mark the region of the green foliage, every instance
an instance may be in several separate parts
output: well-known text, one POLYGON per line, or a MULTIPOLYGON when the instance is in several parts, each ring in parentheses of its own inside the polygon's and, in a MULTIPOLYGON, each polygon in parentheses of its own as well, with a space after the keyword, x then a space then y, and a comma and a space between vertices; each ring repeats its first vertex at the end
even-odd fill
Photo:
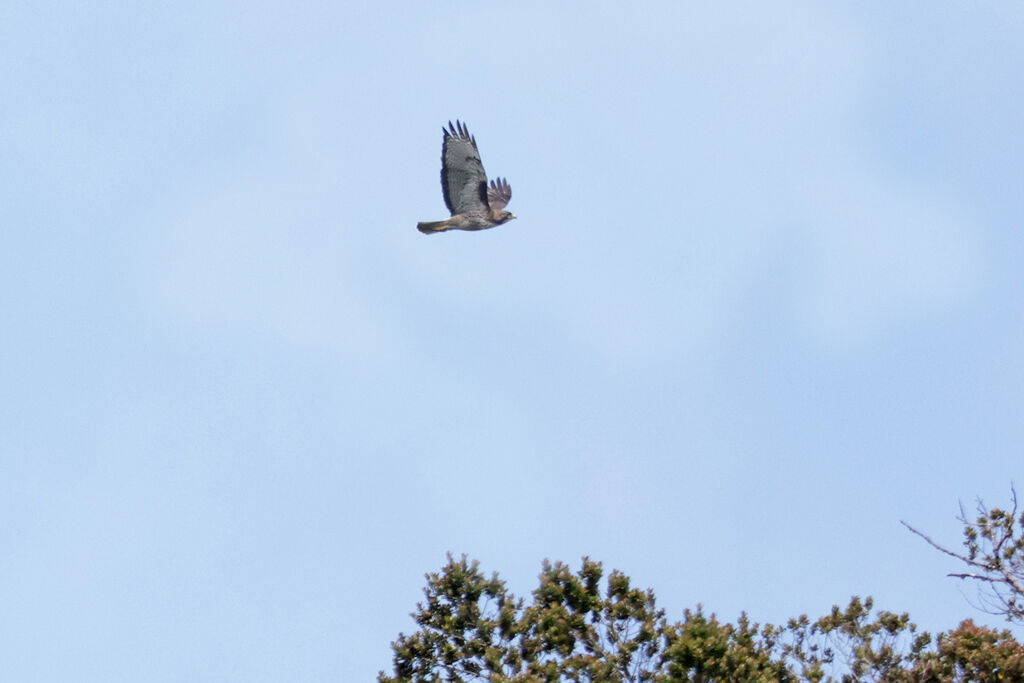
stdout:
POLYGON ((833 607, 829 614, 813 621, 803 614, 783 626, 757 625, 742 614, 735 624, 721 621, 699 608, 685 611, 681 621, 669 624, 650 590, 636 589, 625 575, 614 570, 605 579, 602 565, 585 558, 576 573, 564 564, 545 562, 529 605, 512 595, 496 574, 486 577, 475 561, 450 557, 440 573, 428 574, 424 597, 413 616, 420 630, 393 642, 394 672, 378 676, 379 683, 456 683, 476 681, 499 683, 620 683, 624 682, 765 683, 812 682, 947 683, 1024 681, 1024 648, 1007 631, 997 632, 965 621, 955 630, 933 637, 918 631, 907 615, 874 610, 871 599, 852 598, 846 608, 833 607))
POLYGON ((477 561, 468 562, 465 555, 457 562, 449 555, 447 564, 440 573, 427 574, 426 602, 418 604, 413 617, 422 630, 408 637, 401 635, 394 645, 395 677, 380 675, 380 681, 418 681, 515 680, 536 653, 523 642, 522 602, 509 594, 504 584, 495 574, 488 578, 479 571, 477 561))
POLYGON ((540 585, 534 593, 534 603, 522 614, 529 641, 536 648, 547 680, 593 681, 652 680, 652 665, 658 650, 657 638, 664 626, 663 612, 655 607, 653 593, 631 588, 628 577, 615 571, 609 576, 605 593, 599 592, 603 566, 584 558, 581 570, 575 575, 565 564, 544 562, 540 585))
POLYGON ((1024 681, 1024 647, 1012 637, 1009 631, 997 631, 977 626, 970 620, 965 620, 955 630, 939 635, 937 649, 920 655, 915 660, 908 676, 902 680, 924 683, 938 681, 990 683, 1018 681, 1024 681))
POLYGON ((706 617, 699 606, 696 612, 686 610, 682 621, 669 627, 664 634, 665 648, 661 660, 666 665, 665 677, 658 680, 673 681, 748 681, 752 683, 784 682, 797 680, 781 658, 773 658, 772 626, 766 627, 766 631, 759 630, 758 625, 750 623, 745 615, 741 615, 736 625, 720 623, 714 615, 706 617))
POLYGON ((531 606, 524 608, 523 601, 512 597, 495 574, 489 580, 479 571, 477 562, 450 558, 440 574, 427 574, 426 602, 419 604, 413 616, 422 629, 411 636, 401 635, 393 645, 395 669, 393 678, 381 673, 379 681, 496 681, 652 681, 664 625, 663 613, 654 606, 654 594, 631 588, 628 577, 614 571, 609 577, 603 594, 600 589, 603 571, 600 564, 584 559, 582 568, 575 574, 565 564, 545 562, 531 606))

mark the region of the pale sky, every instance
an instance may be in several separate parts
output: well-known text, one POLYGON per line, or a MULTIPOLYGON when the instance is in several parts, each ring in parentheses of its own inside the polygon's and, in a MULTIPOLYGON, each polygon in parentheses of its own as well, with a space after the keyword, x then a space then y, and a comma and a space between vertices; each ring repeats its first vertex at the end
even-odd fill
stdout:
POLYGON ((1002 627, 969 605, 975 591, 944 575, 959 567, 899 526, 902 518, 956 548, 958 500, 1007 504, 1011 481, 1024 487, 1024 46, 1024 4, 1002 3, 653 3, 632 10, 619 3, 104 3, 6 3, 0 10, 0 305, 5 331, 0 337, 0 660, 9 681, 366 681, 391 665, 390 641, 416 627, 408 615, 449 551, 474 557, 524 596, 535 587, 542 560, 597 559, 653 589, 671 619, 699 602, 722 618, 780 622, 801 613, 818 616, 857 593, 936 632, 967 618, 1002 627), (438 180, 442 126, 460 118, 476 137, 487 172, 509 178, 517 220, 488 232, 420 235, 415 222, 446 217, 438 180))

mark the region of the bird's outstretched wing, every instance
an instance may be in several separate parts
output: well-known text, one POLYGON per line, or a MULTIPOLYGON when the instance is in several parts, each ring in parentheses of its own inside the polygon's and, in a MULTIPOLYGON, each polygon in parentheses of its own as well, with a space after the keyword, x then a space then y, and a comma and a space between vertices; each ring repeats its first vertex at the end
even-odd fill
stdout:
POLYGON ((453 126, 449 120, 449 129, 443 129, 444 135, 442 159, 441 181, 445 203, 452 215, 474 212, 488 211, 488 195, 486 174, 482 165, 474 137, 470 135, 466 127, 459 121, 453 126))
POLYGON ((491 209, 496 211, 505 207, 511 198, 511 189, 506 179, 501 177, 491 180, 487 192, 487 198, 491 209))

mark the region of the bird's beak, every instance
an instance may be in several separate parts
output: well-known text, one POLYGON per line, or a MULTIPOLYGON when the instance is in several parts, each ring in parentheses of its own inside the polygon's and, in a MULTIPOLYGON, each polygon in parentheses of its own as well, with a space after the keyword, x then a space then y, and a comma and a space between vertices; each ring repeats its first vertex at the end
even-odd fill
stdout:
POLYGON ((514 214, 511 214, 510 219, 514 219, 518 217, 514 214))

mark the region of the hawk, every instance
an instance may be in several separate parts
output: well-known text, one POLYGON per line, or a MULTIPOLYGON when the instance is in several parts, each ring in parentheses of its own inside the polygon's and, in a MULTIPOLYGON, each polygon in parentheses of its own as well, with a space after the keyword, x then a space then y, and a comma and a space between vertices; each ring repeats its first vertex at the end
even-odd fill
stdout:
POLYGON ((515 218, 514 214, 504 210, 511 197, 511 189, 505 178, 497 178, 488 184, 486 175, 480 159, 476 141, 464 124, 459 121, 454 125, 449 121, 447 129, 443 129, 441 184, 445 203, 451 214, 450 218, 435 222, 419 222, 416 227, 423 233, 428 234, 456 229, 472 231, 493 228, 515 218))

